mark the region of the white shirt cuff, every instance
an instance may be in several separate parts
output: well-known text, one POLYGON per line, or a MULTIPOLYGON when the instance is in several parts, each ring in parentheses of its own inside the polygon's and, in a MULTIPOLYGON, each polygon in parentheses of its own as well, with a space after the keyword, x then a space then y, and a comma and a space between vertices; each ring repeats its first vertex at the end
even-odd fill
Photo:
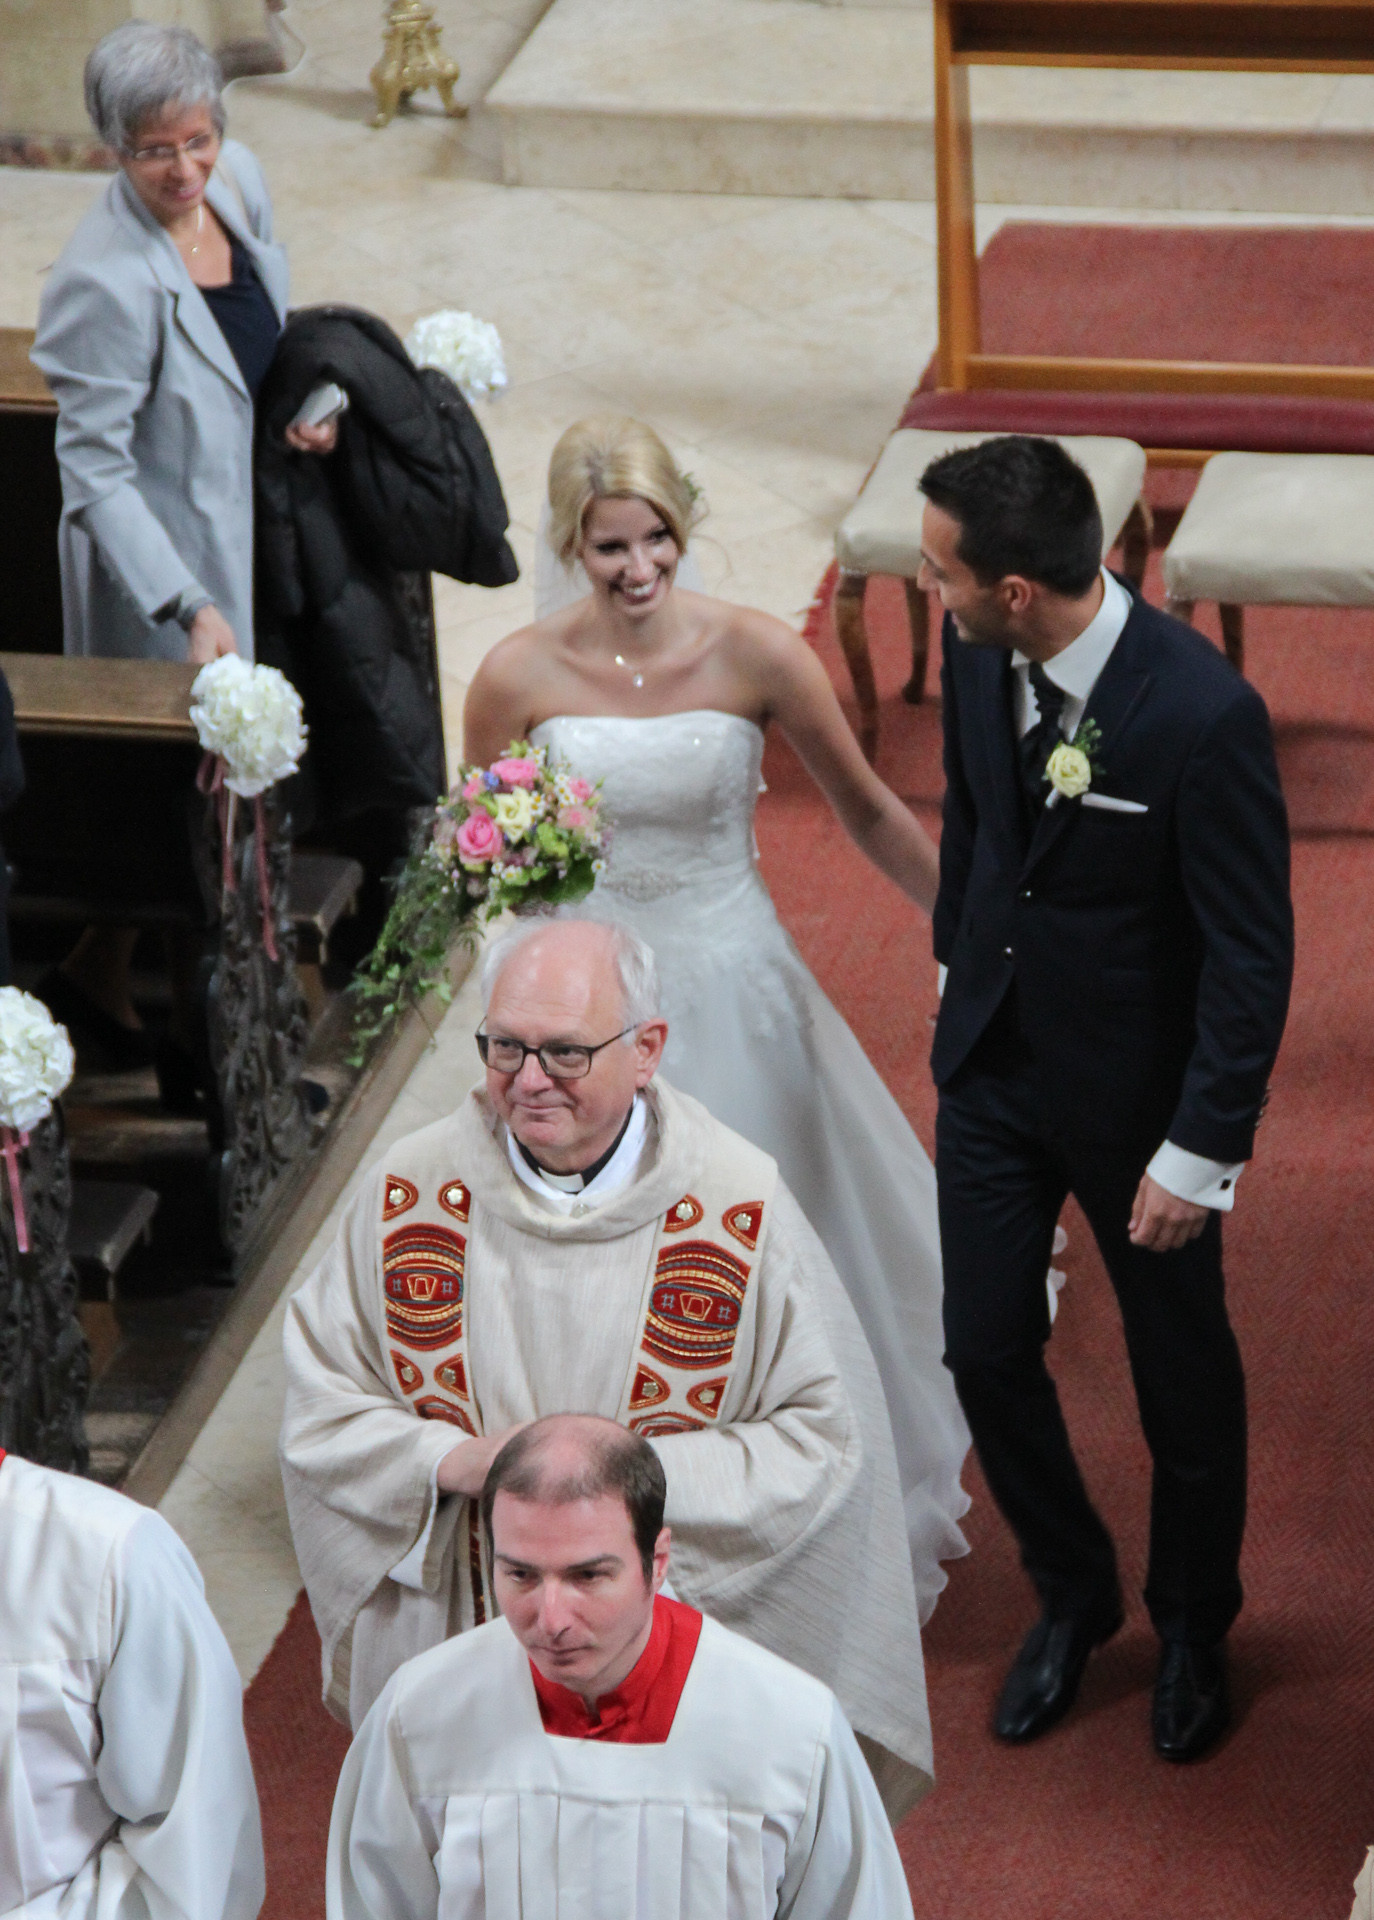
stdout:
POLYGON ((1166 1141, 1155 1154, 1146 1171, 1157 1184, 1176 1197, 1196 1205, 1229 1212, 1233 1207, 1235 1185, 1246 1163, 1226 1164, 1198 1155, 1166 1141))
POLYGON ((937 962, 937 991, 938 997, 942 998, 946 984, 949 970, 947 965, 937 962))

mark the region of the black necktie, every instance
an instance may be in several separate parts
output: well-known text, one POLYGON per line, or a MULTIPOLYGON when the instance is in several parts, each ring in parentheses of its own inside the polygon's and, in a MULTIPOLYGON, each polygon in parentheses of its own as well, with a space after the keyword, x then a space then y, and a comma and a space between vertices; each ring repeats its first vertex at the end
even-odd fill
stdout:
POLYGON ((1039 663, 1032 661, 1029 665, 1029 679, 1038 707, 1038 718, 1019 743, 1023 789, 1033 814, 1038 814, 1048 793, 1044 777, 1048 759, 1062 738, 1060 723, 1067 698, 1066 692, 1050 680, 1039 663))

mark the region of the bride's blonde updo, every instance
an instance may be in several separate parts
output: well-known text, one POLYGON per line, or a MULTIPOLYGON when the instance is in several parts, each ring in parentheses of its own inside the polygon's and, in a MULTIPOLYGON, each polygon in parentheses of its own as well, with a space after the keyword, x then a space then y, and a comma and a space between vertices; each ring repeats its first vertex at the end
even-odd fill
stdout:
POLYGON ((564 566, 571 564, 581 543, 587 511, 595 500, 604 498, 643 499, 661 516, 681 554, 686 551, 690 531, 699 517, 694 491, 658 434, 647 424, 626 416, 600 416, 577 421, 562 435, 553 452, 549 468, 550 544, 564 566))

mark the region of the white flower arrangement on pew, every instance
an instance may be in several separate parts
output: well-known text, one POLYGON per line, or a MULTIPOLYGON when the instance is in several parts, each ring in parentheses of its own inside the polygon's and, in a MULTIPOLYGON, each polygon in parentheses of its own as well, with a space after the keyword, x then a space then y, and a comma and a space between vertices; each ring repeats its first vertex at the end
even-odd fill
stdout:
POLYGON ((416 366, 437 368, 451 379, 470 402, 478 398, 496 398, 508 384, 501 339, 495 326, 465 311, 444 309, 417 320, 404 340, 405 349, 416 366))
POLYGON ((279 669, 247 662, 237 654, 228 654, 203 667, 192 685, 190 713, 203 749, 224 762, 224 786, 242 798, 254 798, 298 769, 307 738, 300 695, 279 669))
POLYGON ((28 1252, 28 1234, 17 1155, 28 1143, 31 1130, 49 1115, 54 1101, 70 1083, 75 1070, 75 1056, 66 1028, 54 1020, 45 1003, 16 987, 0 987, 0 1153, 6 1161, 18 1251, 28 1252))
POLYGON ((255 854, 264 949, 271 960, 278 960, 266 849, 266 826, 261 795, 297 770, 308 739, 300 695, 280 671, 230 653, 203 667, 192 684, 190 714, 205 755, 197 782, 203 792, 216 796, 220 821, 223 888, 235 892, 233 852, 235 801, 240 797, 254 802, 255 854))

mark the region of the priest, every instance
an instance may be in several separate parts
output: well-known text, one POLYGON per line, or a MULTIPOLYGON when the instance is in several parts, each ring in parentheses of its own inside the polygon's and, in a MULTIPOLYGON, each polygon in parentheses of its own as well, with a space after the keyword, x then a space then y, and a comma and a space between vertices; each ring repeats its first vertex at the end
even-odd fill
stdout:
POLYGON ((114 1491, 0 1452, 0 1914, 43 1920, 251 1920, 262 1906, 265 1882, 257 1798, 243 1728, 241 1682, 187 1550, 163 1519, 114 1491))
POLYGON ((526 1919, 575 1906, 589 1920, 912 1920, 911 1902, 896 1845, 868 1769, 836 1699, 827 1687, 662 1592, 670 1551, 663 1465, 649 1442, 606 1420, 564 1414, 526 1426, 504 1445, 489 1470, 482 1505, 499 1618, 406 1663, 369 1713, 342 1770, 331 1827, 327 1876, 327 1920, 526 1919))
POLYGON ((294 1541, 323 1643, 326 1704, 355 1728, 403 1660, 491 1617, 495 1596, 477 1508, 490 1464, 515 1427, 553 1412, 599 1412, 649 1439, 668 1473, 676 1584, 685 1600, 829 1684, 854 1724, 894 1817, 930 1783, 930 1740, 916 1604, 887 1415, 872 1357, 833 1267, 769 1158, 654 1077, 665 1039, 652 951, 624 928, 575 921, 524 923, 487 953, 481 1052, 487 1079, 452 1116, 397 1143, 358 1192, 330 1254, 288 1306, 283 1469, 294 1541))

